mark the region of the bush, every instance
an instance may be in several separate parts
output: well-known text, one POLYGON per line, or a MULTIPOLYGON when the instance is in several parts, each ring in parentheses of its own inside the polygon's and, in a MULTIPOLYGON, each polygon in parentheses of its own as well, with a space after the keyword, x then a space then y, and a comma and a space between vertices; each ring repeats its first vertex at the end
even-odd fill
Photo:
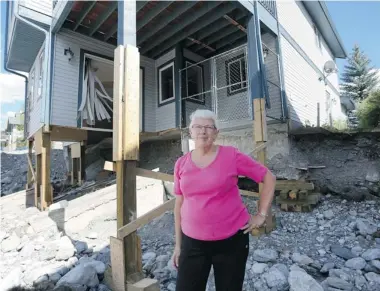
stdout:
POLYGON ((359 106, 357 115, 360 123, 360 126, 364 128, 371 128, 376 127, 380 125, 380 90, 379 90, 372 92, 369 97, 364 100, 359 106))

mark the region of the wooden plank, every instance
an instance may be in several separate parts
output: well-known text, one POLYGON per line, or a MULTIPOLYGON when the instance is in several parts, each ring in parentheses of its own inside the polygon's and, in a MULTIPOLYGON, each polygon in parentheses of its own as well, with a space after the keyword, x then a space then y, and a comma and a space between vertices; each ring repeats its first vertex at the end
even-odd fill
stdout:
POLYGON ((136 175, 148 178, 160 180, 170 182, 174 182, 174 176, 169 174, 158 172, 153 171, 140 168, 136 168, 136 175))
POLYGON ((174 209, 175 199, 172 199, 168 201, 157 207, 145 214, 132 221, 126 225, 118 229, 118 232, 117 236, 120 240, 121 239, 129 235, 134 232, 139 228, 145 225, 153 220, 167 211, 174 209))
POLYGON ((258 142, 266 142, 267 140, 267 129, 266 118, 265 103, 265 99, 263 98, 257 98, 259 99, 254 99, 253 103, 254 109, 254 127, 255 141, 258 142))
POLYGON ((276 183, 276 190, 292 190, 296 189, 301 190, 314 190, 314 184, 310 182, 299 181, 295 180, 277 180, 276 183))
POLYGON ((140 88, 139 81, 140 55, 137 47, 128 44, 125 48, 125 61, 124 82, 124 86, 123 90, 124 94, 124 122, 123 155, 124 160, 139 160, 139 137, 140 131, 139 126, 140 88))
POLYGON ((80 158, 81 156, 81 145, 78 141, 78 143, 72 144, 70 145, 71 153, 71 158, 80 158))
POLYGON ((32 151, 33 143, 32 141, 28 141, 28 151, 27 158, 28 164, 27 181, 27 185, 28 189, 31 185, 31 183, 32 177, 34 181, 36 181, 36 177, 32 163, 32 151))
POLYGON ((120 45, 115 49, 114 56, 114 74, 113 97, 113 161, 121 161, 123 158, 122 154, 123 130, 123 122, 122 122, 124 106, 123 105, 123 92, 124 60, 124 53, 125 51, 124 46, 120 45))
POLYGON ((42 151, 41 158, 42 156, 41 163, 42 163, 41 168, 42 173, 41 174, 41 188, 42 186, 41 195, 41 210, 45 210, 47 208, 52 204, 53 200, 51 188, 50 178, 51 152, 51 148, 50 133, 42 133, 42 151))
POLYGON ((267 144, 266 143, 263 143, 256 145, 255 149, 251 152, 250 153, 249 155, 254 155, 267 148, 267 144))
POLYGON ((41 165, 42 163, 41 158, 41 154, 39 154, 35 156, 36 164, 36 177, 34 185, 35 196, 34 197, 34 203, 35 207, 39 209, 39 201, 41 197, 41 187, 40 189, 41 181, 41 165))
POLYGON ((87 130, 82 129, 78 128, 69 127, 57 126, 51 126, 50 129, 50 140, 53 141, 59 141, 80 142, 84 140, 87 140, 87 130))
POLYGON ((149 278, 145 278, 133 284, 128 284, 128 291, 160 291, 160 286, 157 280, 149 278))
POLYGON ((127 291, 126 286, 125 263, 125 259, 124 261, 125 253, 124 244, 123 240, 110 236, 110 251, 112 271, 112 275, 113 287, 115 291, 127 291))

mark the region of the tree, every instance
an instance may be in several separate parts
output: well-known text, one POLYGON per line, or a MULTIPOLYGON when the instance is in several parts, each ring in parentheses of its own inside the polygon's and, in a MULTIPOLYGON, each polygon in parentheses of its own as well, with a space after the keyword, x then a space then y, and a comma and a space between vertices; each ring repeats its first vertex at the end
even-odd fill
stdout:
POLYGON ((377 79, 376 72, 373 67, 370 66, 371 61, 360 49, 358 45, 355 45, 349 58, 348 59, 348 63, 349 64, 345 65, 344 72, 341 79, 342 81, 341 89, 346 95, 357 101, 361 101, 367 98, 372 90, 378 84, 379 80, 377 79))
POLYGON ((380 90, 379 90, 372 92, 369 97, 362 102, 359 106, 358 111, 358 117, 360 124, 361 127, 366 128, 375 127, 380 125, 380 90))

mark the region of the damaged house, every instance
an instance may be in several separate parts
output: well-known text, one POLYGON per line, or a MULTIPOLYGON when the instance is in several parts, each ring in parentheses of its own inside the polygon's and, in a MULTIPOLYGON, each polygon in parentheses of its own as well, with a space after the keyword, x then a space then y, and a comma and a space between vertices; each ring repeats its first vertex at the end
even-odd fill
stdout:
MULTIPOLYGON (((323 1, 248 1, 136 1, 136 35, 140 56, 140 125, 141 142, 168 139, 181 139, 183 153, 192 147, 186 133, 190 113, 197 108, 208 108, 217 114, 221 127, 219 142, 223 144, 233 144, 248 154, 254 147, 252 136, 253 110, 252 95, 262 92, 265 97, 269 139, 268 158, 285 149, 286 138, 291 131, 307 126, 332 125, 335 120, 346 117, 341 108, 335 62, 336 58, 346 58, 346 52, 323 1), (251 83, 250 76, 259 74, 261 82, 251 83)), ((37 162, 48 170, 50 161, 46 158, 52 141, 74 142, 78 145, 72 158, 81 158, 81 145, 97 143, 105 138, 112 137, 113 117, 114 51, 118 43, 118 1, 81 1, 17 0, 7 2, 5 66, 9 71, 20 71, 29 73, 26 93, 25 128, 28 139, 41 147, 36 151, 37 162)), ((44 191, 50 191, 48 186, 44 191)))

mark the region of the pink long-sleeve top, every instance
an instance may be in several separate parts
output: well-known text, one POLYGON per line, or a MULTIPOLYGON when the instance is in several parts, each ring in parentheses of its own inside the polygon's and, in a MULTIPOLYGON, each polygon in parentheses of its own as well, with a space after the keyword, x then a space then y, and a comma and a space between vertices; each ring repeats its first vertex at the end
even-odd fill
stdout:
POLYGON ((216 157, 211 164, 203 168, 198 167, 192 160, 190 152, 182 156, 176 161, 174 171, 174 191, 176 195, 183 195, 184 199, 181 209, 181 227, 184 234, 195 239, 202 240, 219 240, 227 238, 233 235, 250 220, 250 215, 244 204, 240 195, 238 185, 238 176, 245 176, 250 178, 258 183, 262 182, 267 172, 267 168, 247 155, 232 146, 219 146, 216 157))

